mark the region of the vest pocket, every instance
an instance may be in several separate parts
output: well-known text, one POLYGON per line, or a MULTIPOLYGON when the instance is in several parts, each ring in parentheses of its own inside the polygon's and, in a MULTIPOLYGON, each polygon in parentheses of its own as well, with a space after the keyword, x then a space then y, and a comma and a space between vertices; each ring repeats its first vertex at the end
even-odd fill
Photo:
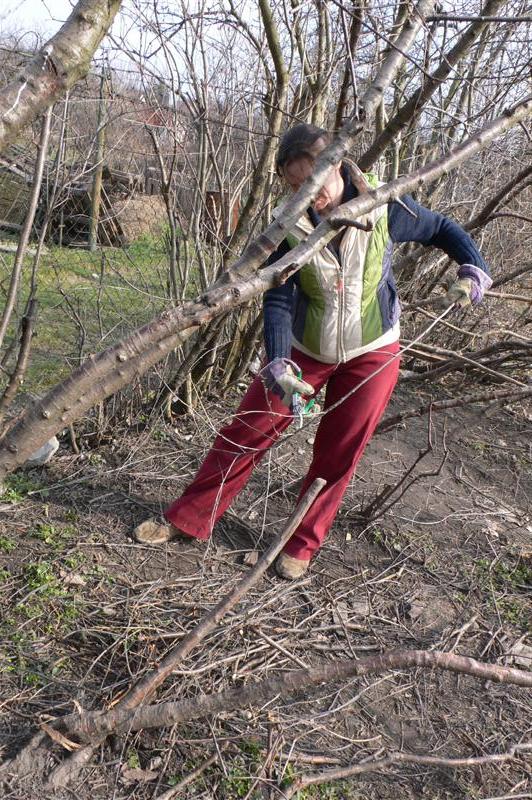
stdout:
POLYGON ((390 327, 392 327, 398 321, 401 312, 401 308, 398 296, 396 285, 393 277, 388 276, 386 283, 387 283, 388 293, 388 303, 390 327))

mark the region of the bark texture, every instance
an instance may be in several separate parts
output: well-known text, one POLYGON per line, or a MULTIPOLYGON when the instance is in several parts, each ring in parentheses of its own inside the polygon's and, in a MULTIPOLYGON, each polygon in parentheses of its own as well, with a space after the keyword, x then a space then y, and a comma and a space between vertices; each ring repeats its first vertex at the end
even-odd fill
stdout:
POLYGON ((121 0, 80 0, 62 27, 43 47, 14 80, 3 89, 0 98, 0 152, 17 137, 21 130, 42 114, 48 107, 59 99, 81 78, 87 74, 92 57, 110 27, 121 4, 121 0))
POLYGON ((278 695, 282 696, 325 683, 334 682, 399 669, 438 669, 472 676, 479 679, 505 683, 532 688, 532 672, 480 662, 468 657, 445 652, 418 650, 406 651, 402 650, 359 659, 330 662, 315 668, 296 670, 282 675, 210 695, 202 695, 189 700, 164 703, 102 714, 98 712, 81 715, 73 714, 60 719, 58 726, 63 734, 77 736, 86 741, 103 733, 124 733, 136 730, 180 724, 199 718, 250 706, 256 707, 262 705, 278 695))

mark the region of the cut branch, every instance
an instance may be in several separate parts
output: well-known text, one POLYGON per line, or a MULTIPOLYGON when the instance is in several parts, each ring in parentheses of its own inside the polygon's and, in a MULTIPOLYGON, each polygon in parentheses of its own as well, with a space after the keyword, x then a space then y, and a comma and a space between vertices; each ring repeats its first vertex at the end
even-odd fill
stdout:
POLYGON ((245 686, 234 688, 212 695, 201 695, 192 699, 140 707, 134 710, 124 709, 103 715, 99 713, 71 714, 56 721, 55 726, 65 735, 79 737, 86 742, 103 732, 123 734, 132 731, 181 724, 196 719, 249 706, 259 707, 279 695, 283 697, 294 692, 327 683, 344 681, 351 678, 383 673, 389 670, 419 669, 438 669, 472 676, 482 680, 488 680, 532 688, 532 673, 517 669, 480 662, 471 658, 444 652, 416 650, 408 651, 400 650, 356 660, 341 660, 312 668, 297 670, 245 686))

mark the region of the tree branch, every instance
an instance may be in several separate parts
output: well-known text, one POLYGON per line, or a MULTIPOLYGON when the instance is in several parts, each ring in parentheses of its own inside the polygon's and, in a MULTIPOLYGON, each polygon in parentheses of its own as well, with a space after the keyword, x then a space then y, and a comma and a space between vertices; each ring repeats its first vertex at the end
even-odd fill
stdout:
POLYGON ((0 152, 17 137, 21 130, 42 114, 46 109, 64 95, 66 91, 88 72, 92 57, 110 27, 122 0, 80 0, 60 30, 52 37, 14 80, 2 89, 0 100, 0 152))
POLYGON ((407 125, 412 125, 422 112, 426 103, 436 90, 451 73, 454 67, 467 52, 489 23, 485 21, 485 16, 495 13, 505 4, 507 0, 488 0, 485 6, 483 15, 477 18, 461 37, 454 47, 448 53, 444 55, 439 66, 406 101, 388 123, 382 132, 358 161, 360 168, 366 172, 376 162, 388 146, 407 125))
POLYGON ((131 731, 175 725, 218 713, 231 711, 249 706, 259 707, 279 695, 283 697, 303 689, 307 690, 325 683, 338 682, 357 677, 378 674, 391 670, 417 669, 439 669, 482 679, 532 688, 532 673, 523 670, 486 663, 467 657, 439 651, 414 650, 410 651, 400 650, 355 660, 339 660, 311 668, 297 670, 211 695, 200 695, 192 699, 140 707, 133 710, 125 709, 104 714, 100 713, 71 714, 56 721, 55 726, 60 732, 68 736, 75 736, 87 741, 102 732, 123 734, 131 731))
POLYGON ((310 786, 357 776, 371 772, 380 771, 398 763, 415 764, 453 769, 463 767, 474 767, 502 763, 516 759, 520 752, 530 748, 530 746, 515 745, 508 752, 475 757, 445 758, 432 756, 418 755, 402 752, 392 752, 381 758, 377 758, 354 765, 310 774, 300 777, 284 790, 284 800, 289 800, 299 792, 310 786))

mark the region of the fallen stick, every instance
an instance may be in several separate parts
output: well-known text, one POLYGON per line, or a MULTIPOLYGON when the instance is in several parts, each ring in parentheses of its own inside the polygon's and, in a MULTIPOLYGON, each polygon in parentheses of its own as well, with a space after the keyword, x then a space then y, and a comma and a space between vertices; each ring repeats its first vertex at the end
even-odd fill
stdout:
POLYGON ((148 699, 186 656, 218 625, 220 621, 260 579, 292 536, 316 498, 327 482, 319 477, 313 483, 292 514, 284 530, 272 543, 259 559, 257 563, 194 629, 181 640, 165 657, 156 669, 142 678, 114 708, 110 715, 126 709, 132 709, 148 699))
POLYGON ((107 733, 123 734, 138 730, 178 725, 196 719, 249 706, 260 707, 278 695, 282 696, 325 683, 344 681, 351 678, 410 668, 440 669, 456 673, 466 674, 480 679, 532 688, 532 672, 478 661, 468 657, 440 651, 410 650, 400 650, 355 660, 351 659, 328 662, 318 667, 296 670, 257 682, 209 695, 202 695, 182 701, 161 703, 129 709, 117 709, 113 715, 100 716, 99 713, 71 714, 56 721, 56 728, 67 737, 75 736, 90 740, 92 736, 101 734, 103 724, 107 733))
POLYGON ((498 391, 492 391, 467 395, 457 398, 432 402, 414 409, 409 410, 384 419, 376 428, 376 433, 383 433, 407 419, 421 416, 432 411, 439 411, 479 402, 490 402, 500 400, 504 400, 508 402, 518 401, 532 395, 532 386, 520 389, 505 389, 498 391))
POLYGON ((463 767, 468 768, 506 762, 517 759, 520 751, 519 745, 511 748, 508 752, 471 757, 449 758, 413 754, 402 752, 392 752, 380 758, 348 766, 305 775, 298 778, 283 790, 283 799, 288 800, 308 787, 382 770, 399 763, 414 764, 455 769, 463 767))

